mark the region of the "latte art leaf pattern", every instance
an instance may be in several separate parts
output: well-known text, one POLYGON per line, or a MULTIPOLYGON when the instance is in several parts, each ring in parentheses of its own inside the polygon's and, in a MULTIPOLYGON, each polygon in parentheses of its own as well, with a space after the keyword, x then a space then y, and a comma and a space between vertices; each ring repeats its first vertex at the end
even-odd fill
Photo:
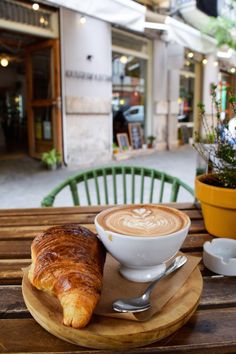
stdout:
POLYGON ((145 218, 151 214, 152 213, 151 210, 147 210, 146 208, 137 208, 139 209, 134 209, 133 212, 133 216, 136 217, 141 218, 145 218))
POLYGON ((157 227, 162 223, 162 224, 166 221, 164 220, 159 220, 153 216, 144 218, 143 217, 137 218, 136 216, 132 217, 128 216, 121 220, 121 224, 130 228, 139 228, 137 229, 148 231, 157 227))
POLYGON ((107 214, 104 220, 107 228, 112 231, 126 235, 139 236, 159 236, 168 234, 176 232, 182 228, 186 221, 176 212, 171 212, 168 208, 157 206, 148 206, 150 207, 131 208, 133 207, 122 208, 118 208, 113 212, 107 214))

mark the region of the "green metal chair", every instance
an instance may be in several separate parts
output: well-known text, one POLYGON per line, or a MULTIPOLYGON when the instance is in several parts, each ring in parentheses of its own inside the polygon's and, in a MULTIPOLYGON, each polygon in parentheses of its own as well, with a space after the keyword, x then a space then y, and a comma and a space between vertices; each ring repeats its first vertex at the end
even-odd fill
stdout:
MULTIPOLYGON (((194 192, 192 188, 178 178, 157 170, 149 168, 128 166, 113 166, 93 169, 85 171, 71 177, 59 185, 48 194, 41 202, 41 206, 46 207, 50 207, 54 205, 55 198, 64 193, 64 198, 68 198, 68 188, 72 198, 72 205, 114 205, 118 204, 151 203, 176 202, 180 189, 187 191, 194 197, 194 192), (165 191, 167 195, 164 200, 165 191)), ((62 196, 62 206, 64 200, 62 196)))

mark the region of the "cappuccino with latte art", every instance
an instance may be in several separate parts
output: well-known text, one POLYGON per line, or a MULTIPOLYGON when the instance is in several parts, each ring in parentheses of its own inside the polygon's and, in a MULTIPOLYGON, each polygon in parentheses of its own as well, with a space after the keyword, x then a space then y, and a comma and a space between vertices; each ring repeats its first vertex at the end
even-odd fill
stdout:
POLYGON ((143 205, 131 205, 111 208, 100 213, 97 221, 106 230, 120 234, 130 236, 165 236, 176 232, 186 227, 189 223, 189 219, 187 215, 178 210, 164 206, 149 204, 143 205))

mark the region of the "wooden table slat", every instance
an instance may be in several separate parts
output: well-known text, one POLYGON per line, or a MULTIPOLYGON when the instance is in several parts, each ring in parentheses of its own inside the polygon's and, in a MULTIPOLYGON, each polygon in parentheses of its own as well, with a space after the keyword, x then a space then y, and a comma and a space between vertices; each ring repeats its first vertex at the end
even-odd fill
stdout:
MULTIPOLYGON (((236 306, 236 283, 234 277, 204 277, 204 286, 202 295, 201 295, 199 307, 201 310, 205 309, 213 308, 217 308, 220 306, 224 306, 229 307, 236 306), (225 289, 224 293, 220 290, 223 288, 225 289)), ((20 285, 0 285, 0 299, 2 299, 0 306, 0 319, 2 314, 8 313, 10 317, 12 312, 16 313, 20 316, 21 311, 25 313, 27 310, 26 306, 24 303, 20 285), (16 304, 13 308, 12 303, 16 304)))
MULTIPOLYGON (((32 216, 45 214, 46 215, 50 214, 57 215, 75 214, 86 213, 90 214, 97 213, 107 208, 112 207, 106 205, 102 206, 98 205, 99 206, 84 206, 62 207, 34 208, 12 209, 0 209, 0 218, 5 216, 9 216, 18 217, 25 215, 30 215, 32 216)), ((188 211, 192 210, 197 211, 196 206, 192 203, 180 203, 176 202, 174 203, 165 203, 165 205, 170 206, 176 208, 180 210, 184 210, 188 211)))
MULTIPOLYGON (((228 353, 228 347, 222 348, 221 344, 226 343, 236 351, 236 338, 235 334, 236 322, 236 308, 228 308, 223 311, 222 309, 198 310, 186 324, 171 336, 161 341, 144 348, 136 348, 129 351, 127 349, 124 353, 140 354, 147 353, 163 353, 163 346, 169 346, 165 352, 174 353, 174 348, 178 347, 185 353, 192 353, 191 349, 195 347, 197 342, 199 353, 201 353, 201 347, 208 348, 208 352, 216 354, 220 346, 222 351, 217 353, 228 353), (149 352, 146 348, 150 348, 149 352)), ((13 353, 16 352, 28 352, 32 353, 41 351, 45 353, 58 352, 79 351, 86 354, 91 353, 121 353, 120 349, 110 351, 86 349, 63 341, 51 335, 43 329, 31 318, 24 318, 22 319, 0 319, 1 337, 1 346, 5 351, 13 353), (11 341, 9 341, 9 332, 11 335, 11 341), (28 340, 22 341, 22 336, 28 340)))
MULTIPOLYGON (((4 240, 21 239, 31 239, 31 240, 38 234, 45 231, 46 230, 50 227, 52 227, 58 225, 58 222, 57 224, 47 225, 43 225, 23 226, 18 226, 10 227, 12 226, 2 227, 0 229, 0 240, 6 241, 4 240)), ((87 228, 93 232, 96 233, 96 229, 94 224, 86 224, 80 223, 80 225, 87 228)))
MULTIPOLYGON (((33 238, 34 237, 30 238, 28 237, 24 239, 13 238, 8 240, 4 238, 4 240, 0 240, 0 259, 5 259, 10 258, 8 259, 17 258, 30 258, 30 249, 33 238)), ((201 249, 205 240, 211 240, 211 237, 205 237, 200 234, 199 236, 199 234, 193 235, 195 234, 191 234, 189 235, 188 235, 183 245, 182 249, 187 252, 192 250, 195 249, 201 249)), ((88 229, 93 230, 93 226, 88 229)))
POLYGON ((64 218, 64 216, 59 217, 59 215, 42 215, 32 216, 26 215, 22 216, 19 218, 10 218, 6 216, 0 218, 0 223, 2 227, 9 226, 24 226, 28 225, 33 226, 48 225, 46 226, 55 225, 60 225, 66 223, 79 223, 88 224, 93 223, 95 216, 95 214, 79 214, 73 213, 75 214, 67 214, 64 218))

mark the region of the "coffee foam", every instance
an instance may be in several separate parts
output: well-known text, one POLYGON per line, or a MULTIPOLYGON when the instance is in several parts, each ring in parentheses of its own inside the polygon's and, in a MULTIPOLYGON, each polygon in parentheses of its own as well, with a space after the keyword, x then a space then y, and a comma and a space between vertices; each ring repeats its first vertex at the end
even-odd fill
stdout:
POLYGON ((98 223, 107 230, 124 235, 135 236, 161 236, 173 233, 178 231, 188 225, 189 219, 187 215, 173 208, 157 205, 133 205, 129 206, 116 207, 103 211, 98 217, 98 223))

